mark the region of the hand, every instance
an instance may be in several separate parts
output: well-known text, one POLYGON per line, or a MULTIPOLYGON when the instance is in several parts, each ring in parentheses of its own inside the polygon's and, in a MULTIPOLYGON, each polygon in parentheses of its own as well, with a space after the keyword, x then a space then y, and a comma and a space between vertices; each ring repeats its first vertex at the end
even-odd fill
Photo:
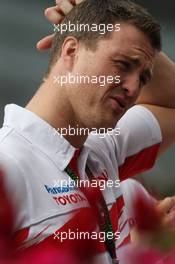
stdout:
MULTIPOLYGON (((45 12, 44 12, 46 17, 51 23, 55 24, 59 24, 64 18, 72 9, 75 5, 80 3, 84 0, 56 0, 56 6, 50 7, 45 10, 45 12)), ((54 35, 54 34, 47 36, 42 39, 38 42, 36 46, 39 51, 46 50, 47 50, 51 47, 54 35)))
POLYGON ((168 197, 162 200, 156 201, 154 198, 154 201, 147 198, 141 193, 139 193, 133 205, 134 211, 134 215, 133 215, 136 222, 136 224, 132 231, 131 235, 132 241, 140 243, 140 242, 145 233, 147 234, 146 238, 149 235, 154 237, 156 232, 161 230, 162 234, 163 232, 164 231, 169 232, 169 230, 173 231, 173 234, 175 234, 175 196, 172 197, 168 197))
POLYGON ((174 196, 172 197, 168 197, 162 200, 157 203, 157 209, 163 216, 162 221, 163 225, 168 226, 168 225, 172 225, 175 226, 175 198, 174 196))

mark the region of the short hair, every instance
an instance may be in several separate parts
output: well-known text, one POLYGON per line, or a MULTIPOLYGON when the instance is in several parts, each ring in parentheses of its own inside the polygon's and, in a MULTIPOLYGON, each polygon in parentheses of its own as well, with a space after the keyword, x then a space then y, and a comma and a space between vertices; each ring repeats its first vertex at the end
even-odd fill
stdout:
MULTIPOLYGON (((152 47, 156 50, 161 51, 161 30, 160 26, 157 22, 147 10, 141 6, 135 3, 128 0, 86 0, 73 8, 68 15, 67 14, 62 22, 62 24, 79 24, 97 25, 104 24, 107 26, 109 24, 113 24, 117 22, 125 22, 133 25, 144 33, 148 38, 152 47)), ((97 45, 97 41, 103 38, 108 38, 112 32, 107 31, 105 34, 100 34, 99 30, 95 31, 71 31, 67 30, 61 34, 58 31, 55 35, 52 46, 49 67, 47 74, 48 74, 60 55, 62 45, 66 37, 73 36, 85 45, 87 49, 95 50, 97 45)))

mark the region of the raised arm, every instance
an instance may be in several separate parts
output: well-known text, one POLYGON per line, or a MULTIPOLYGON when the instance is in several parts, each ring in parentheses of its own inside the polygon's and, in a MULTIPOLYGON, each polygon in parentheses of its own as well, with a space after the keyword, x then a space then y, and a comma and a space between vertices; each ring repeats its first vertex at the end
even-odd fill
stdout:
POLYGON ((145 86, 138 100, 138 103, 150 104, 165 107, 175 108, 175 63, 168 58, 163 52, 160 52, 157 56, 153 74, 153 78, 149 85, 145 86))
POLYGON ((149 85, 145 86, 137 102, 138 104, 142 104, 152 112, 157 119, 159 123, 162 133, 163 141, 160 148, 160 153, 164 152, 175 140, 175 64, 162 52, 157 55, 157 58, 154 69, 153 78, 149 85))

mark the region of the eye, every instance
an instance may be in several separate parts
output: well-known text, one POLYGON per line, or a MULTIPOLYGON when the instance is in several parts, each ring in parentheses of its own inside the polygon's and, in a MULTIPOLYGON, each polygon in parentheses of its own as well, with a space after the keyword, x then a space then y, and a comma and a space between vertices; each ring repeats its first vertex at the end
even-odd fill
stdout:
POLYGON ((148 80, 145 74, 141 74, 140 77, 140 85, 141 87, 145 86, 148 82, 148 80))
POLYGON ((131 69, 131 65, 128 61, 120 60, 114 60, 115 67, 116 66, 122 68, 122 70, 127 71, 129 71, 131 69))
POLYGON ((151 81, 152 77, 151 73, 149 69, 145 70, 140 76, 140 84, 141 86, 145 86, 147 84, 151 81))

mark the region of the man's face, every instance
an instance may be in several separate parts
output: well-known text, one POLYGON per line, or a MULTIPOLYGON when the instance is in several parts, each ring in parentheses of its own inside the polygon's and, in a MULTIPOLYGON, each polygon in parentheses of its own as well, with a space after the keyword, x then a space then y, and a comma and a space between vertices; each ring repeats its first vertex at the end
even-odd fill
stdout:
POLYGON ((151 78, 155 53, 147 38, 143 33, 133 26, 125 23, 121 23, 121 30, 118 32, 112 32, 110 39, 103 39, 98 42, 96 51, 87 50, 82 44, 77 55, 77 59, 72 70, 71 74, 82 76, 96 76, 100 83, 95 83, 84 84, 68 85, 66 88, 67 96, 75 113, 75 115, 78 121, 85 126, 90 128, 94 127, 99 128, 101 127, 106 128, 110 127, 114 128, 117 122, 126 111, 126 110, 132 106, 138 97, 142 88, 151 78), (110 76, 110 81, 102 84, 100 80, 104 80, 104 75, 106 80, 110 76), (116 80, 119 79, 115 76, 120 76, 120 83, 118 84, 116 80))

